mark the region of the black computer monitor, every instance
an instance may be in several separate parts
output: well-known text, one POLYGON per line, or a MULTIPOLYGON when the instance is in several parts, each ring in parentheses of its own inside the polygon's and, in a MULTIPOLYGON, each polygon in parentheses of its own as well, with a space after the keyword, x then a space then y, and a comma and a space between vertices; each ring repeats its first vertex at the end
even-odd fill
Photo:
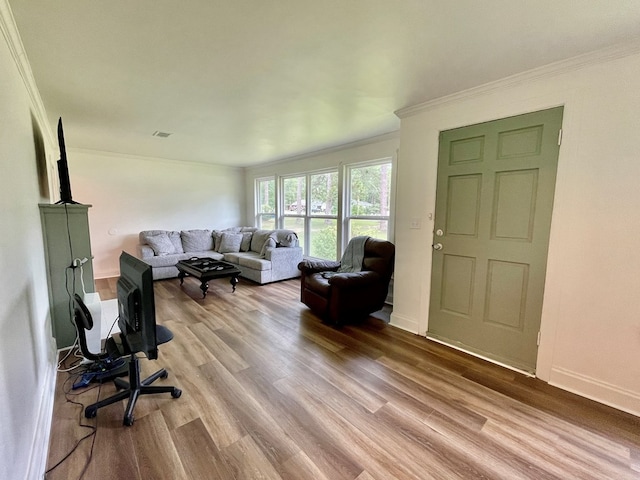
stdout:
POLYGON ((156 332, 155 301, 151 266, 139 259, 123 251, 120 257, 120 276, 117 283, 117 295, 119 311, 119 318, 118 325, 128 347, 133 352, 142 352, 150 359, 157 359, 158 355, 156 332))

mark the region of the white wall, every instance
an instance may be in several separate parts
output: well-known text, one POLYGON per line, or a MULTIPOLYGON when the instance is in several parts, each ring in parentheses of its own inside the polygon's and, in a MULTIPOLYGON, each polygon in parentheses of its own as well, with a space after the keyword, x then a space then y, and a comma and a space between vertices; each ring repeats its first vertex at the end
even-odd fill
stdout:
MULTIPOLYGON (((41 479, 45 465, 53 403, 55 376, 55 346, 51 332, 43 240, 38 206, 38 202, 47 201, 46 189, 40 192, 36 164, 36 153, 32 120, 32 103, 18 68, 19 51, 11 47, 6 38, 13 38, 5 21, 6 4, 0 1, 0 176, 3 180, 0 190, 0 276, 2 283, 0 290, 0 399, 0 479, 41 479)), ((42 129, 36 120, 36 130, 42 129)))
POLYGON ((113 277, 119 274, 118 258, 122 250, 135 254, 139 231, 151 229, 185 230, 190 229, 213 229, 244 225, 246 221, 244 216, 245 208, 244 174, 242 169, 196 163, 182 162, 80 150, 69 149, 67 153, 74 201, 93 206, 89 210, 89 218, 94 274, 95 278, 113 277))
POLYGON ((560 152, 541 329, 542 336, 537 365, 537 376, 551 383, 630 412, 640 416, 640 190, 640 45, 632 45, 584 57, 401 112, 401 144, 398 163, 398 188, 396 215, 397 256, 393 324, 425 335, 428 319, 433 223, 428 216, 434 212, 439 131, 556 106, 564 104, 563 141, 560 152), (408 225, 413 217, 422 219, 422 230, 411 230, 408 225))

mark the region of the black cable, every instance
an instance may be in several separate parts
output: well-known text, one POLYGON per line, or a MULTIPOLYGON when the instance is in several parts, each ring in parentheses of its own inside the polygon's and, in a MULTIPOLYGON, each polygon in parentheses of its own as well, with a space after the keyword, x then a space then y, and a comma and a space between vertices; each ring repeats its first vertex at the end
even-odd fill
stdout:
POLYGON ((46 471, 44 475, 45 480, 47 479, 47 475, 58 467, 68 459, 78 448, 83 441, 91 437, 93 437, 88 458, 80 475, 77 480, 82 479, 92 460, 95 441, 97 434, 97 425, 92 425, 84 424, 82 420, 85 407, 83 403, 71 399, 70 396, 83 394, 98 388, 96 403, 100 398, 102 383, 80 392, 74 393, 68 390, 68 384, 71 379, 77 378, 89 370, 86 367, 83 372, 74 373, 70 373, 62 386, 63 391, 67 402, 81 407, 78 426, 91 429, 91 431, 77 441, 73 448, 60 460, 53 466, 46 471))
POLYGON ((65 270, 65 286, 69 299, 69 320, 73 325, 73 313, 74 309, 73 302, 73 293, 75 293, 75 282, 76 284, 75 268, 73 268, 73 262, 74 258, 72 241, 70 227, 70 222, 69 215, 68 206, 65 202, 64 206, 67 234, 70 258, 68 265, 65 270), (72 270, 72 292, 70 291, 68 283, 68 269, 72 270))
MULTIPOLYGON (((83 477, 92 459, 93 452, 93 448, 97 431, 97 425, 87 425, 82 422, 82 414, 85 408, 83 403, 75 401, 70 398, 71 392, 64 389, 70 379, 77 378, 88 370, 86 367, 82 372, 74 373, 70 372, 62 387, 67 402, 81 406, 80 417, 78 422, 80 427, 91 429, 91 432, 78 440, 73 448, 57 463, 45 472, 44 477, 46 480, 48 474, 55 469, 74 453, 82 442, 92 436, 93 438, 89 456, 79 478, 83 477)), ((65 269, 65 288, 68 298, 69 321, 75 328, 75 324, 73 320, 74 312, 74 298, 76 282, 76 273, 73 264, 74 255, 70 227, 70 223, 68 206, 65 202, 64 206, 70 259, 68 266, 65 269), (69 270, 71 270, 71 274, 72 287, 69 286, 69 270)), ((78 395, 92 390, 96 387, 80 392, 72 395, 78 395)), ((101 383, 98 384, 98 398, 99 400, 101 389, 101 383)), ((78 362, 71 363, 71 367, 75 366, 82 360, 78 360, 78 362)))
POLYGON ((65 268, 65 289, 68 296, 68 302, 69 320, 71 324, 75 326, 73 319, 74 311, 74 298, 76 277, 75 268, 69 266, 65 268), (72 284, 70 288, 69 284, 69 274, 70 270, 72 274, 71 279, 72 284))
MULTIPOLYGON (((105 338, 108 339, 111 335, 111 333, 116 324, 119 320, 119 316, 117 316, 115 320, 113 322, 105 338)), ((106 341, 105 344, 106 346, 106 341)), ((106 350, 105 351, 106 353, 106 350)))
MULTIPOLYGON (((82 413, 85 409, 85 404, 73 400, 69 397, 84 394, 97 388, 98 392, 95 404, 99 401, 101 392, 102 382, 98 382, 98 385, 74 393, 68 389, 68 384, 71 379, 75 380, 85 373, 89 372, 89 363, 85 368, 80 371, 74 372, 69 371, 68 376, 61 387, 65 396, 65 400, 69 403, 81 406, 79 422, 79 426, 85 428, 90 428, 92 431, 78 440, 72 449, 59 461, 52 467, 45 472, 44 478, 47 479, 47 475, 59 466, 71 456, 77 449, 83 441, 93 436, 90 449, 89 456, 81 473, 77 480, 81 480, 85 474, 92 460, 95 441, 97 434, 97 425, 87 425, 82 423, 82 413)), ((119 318, 119 315, 113 322, 106 337, 109 338, 114 327, 119 318)), ((77 359, 72 363, 70 367, 77 365, 83 360, 77 359)), ((101 353, 107 351, 101 349, 101 353)))
MULTIPOLYGON (((93 456, 94 447, 97 436, 97 424, 94 428, 93 436, 90 449, 89 455, 86 462, 84 467, 78 479, 78 480, 82 480, 92 460, 93 456)), ((99 401, 100 394, 101 388, 101 384, 99 384, 98 390, 98 394, 96 402, 99 401)))

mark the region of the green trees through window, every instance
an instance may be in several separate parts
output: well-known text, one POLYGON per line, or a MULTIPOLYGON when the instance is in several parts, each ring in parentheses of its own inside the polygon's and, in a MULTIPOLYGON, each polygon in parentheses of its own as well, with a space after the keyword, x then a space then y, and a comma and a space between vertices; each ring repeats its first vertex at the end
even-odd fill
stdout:
POLYGON ((376 238, 387 239, 389 222, 391 179, 391 162, 352 167, 349 170, 349 204, 345 215, 348 227, 348 239, 361 235, 368 235, 376 238))
POLYGON ((345 167, 342 185, 338 170, 305 173, 284 177, 261 178, 256 181, 257 225, 261 228, 273 228, 277 225, 296 232, 305 255, 325 259, 338 259, 342 253, 341 249, 353 236, 364 235, 387 239, 389 235, 389 222, 392 162, 388 159, 381 161, 345 167), (339 216, 339 204, 343 205, 339 216))

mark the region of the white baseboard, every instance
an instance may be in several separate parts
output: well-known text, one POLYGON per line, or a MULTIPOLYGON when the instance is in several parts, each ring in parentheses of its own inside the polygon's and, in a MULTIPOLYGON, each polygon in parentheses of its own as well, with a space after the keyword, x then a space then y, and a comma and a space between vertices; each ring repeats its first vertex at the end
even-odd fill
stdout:
POLYGON ((54 358, 50 363, 46 371, 40 404, 37 414, 37 420, 33 438, 29 466, 26 479, 31 480, 41 480, 46 469, 50 436, 52 426, 55 391, 57 373, 56 369, 57 365, 54 358))
POLYGON ((403 316, 393 311, 390 316, 390 325, 412 333, 418 334, 418 322, 415 320, 408 317, 403 316))
POLYGON ((599 380, 588 376, 559 367, 552 367, 549 384, 571 392, 628 413, 638 416, 640 416, 640 394, 599 380))
MULTIPOLYGON (((549 380, 549 384, 578 395, 631 414, 640 417, 640 393, 625 389, 619 387, 588 376, 559 367, 552 367, 549 380)), ((392 311, 390 318, 390 325, 412 333, 419 334, 417 321, 392 311)), ((526 372, 519 372, 528 375, 532 375, 526 372)), ((498 363, 493 360, 487 359, 494 363, 498 363)))

